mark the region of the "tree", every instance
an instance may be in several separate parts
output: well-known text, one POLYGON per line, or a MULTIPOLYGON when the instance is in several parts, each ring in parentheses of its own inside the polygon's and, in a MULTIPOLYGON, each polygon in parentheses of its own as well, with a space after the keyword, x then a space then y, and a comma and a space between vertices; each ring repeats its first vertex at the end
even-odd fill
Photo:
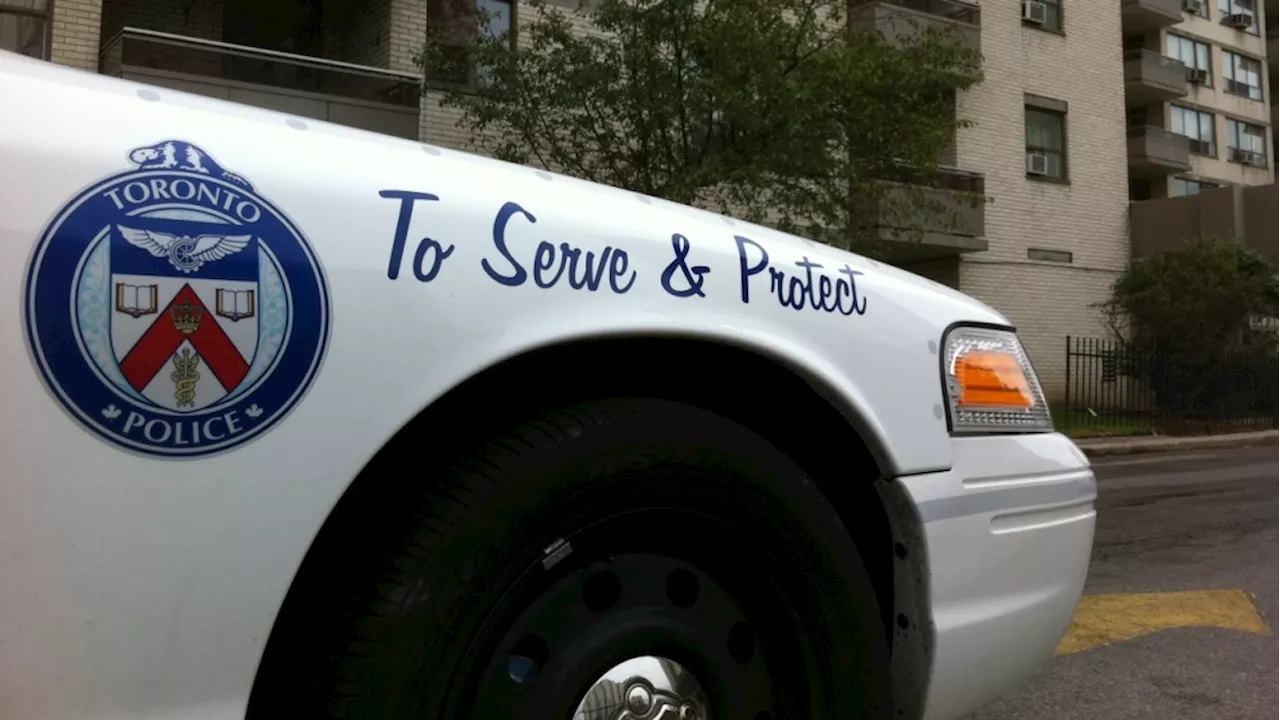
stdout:
MULTIPOLYGON (((502 160, 542 167, 684 204, 697 205, 873 254, 884 252, 881 240, 914 240, 924 225, 955 225, 954 208, 928 190, 946 183, 939 163, 953 143, 956 128, 968 124, 955 118, 955 93, 980 81, 979 58, 956 34, 933 28, 906 28, 891 39, 848 19, 865 10, 847 0, 598 0, 590 13, 569 13, 539 0, 522 3, 518 52, 509 36, 485 31, 493 17, 471 9, 463 23, 457 20, 474 0, 431 0, 438 20, 421 57, 429 87, 448 81, 443 104, 461 110, 463 127, 487 141, 486 150, 502 160)), ((963 188, 961 197, 973 203, 983 202, 980 188, 963 188)))

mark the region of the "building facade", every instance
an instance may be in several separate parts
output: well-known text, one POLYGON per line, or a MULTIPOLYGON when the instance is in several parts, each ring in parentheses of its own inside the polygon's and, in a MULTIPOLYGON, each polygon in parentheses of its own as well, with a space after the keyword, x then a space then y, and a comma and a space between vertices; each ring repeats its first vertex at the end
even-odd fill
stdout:
MULTIPOLYGON (((899 0, 864 4, 855 19, 893 35, 908 22, 950 26, 983 54, 984 82, 956 98, 957 113, 975 124, 958 131, 950 165, 955 190, 981 190, 992 200, 985 207, 962 211, 960 224, 930 229, 895 261, 913 271, 971 294, 1004 312, 1018 326, 1051 398, 1062 394, 1065 335, 1097 336, 1105 332, 1097 308, 1139 245, 1145 252, 1173 241, 1166 213, 1141 203, 1176 202, 1203 226, 1218 228, 1224 211, 1242 227, 1248 214, 1221 198, 1245 198, 1238 188, 1274 182, 1274 26, 1253 0, 1036 0, 976 4, 961 0, 899 0), (1183 197, 1222 186, 1213 203, 1192 207, 1183 197)), ((0 0, 0 46, 86 70, 204 94, 464 150, 483 149, 458 123, 414 63, 430 25, 478 3, 493 15, 492 29, 520 28, 523 7, 510 0, 0 0)), ((551 0, 564 8, 577 9, 581 0, 551 0)), ((1253 221, 1253 235, 1266 235, 1265 223, 1253 221)), ((1253 192, 1254 209, 1267 204, 1253 192)))
POLYGON ((1104 300, 1128 259, 1126 177, 1123 116, 1124 96, 1120 55, 1115 49, 1120 40, 1118 9, 1108 1, 1091 0, 1085 8, 1065 2, 1028 0, 1020 3, 988 3, 983 6, 984 82, 961 99, 960 110, 977 121, 959 134, 958 145, 960 160, 984 172, 992 202, 987 209, 987 251, 963 255, 957 264, 959 288, 1000 310, 1017 326, 1051 399, 1062 394, 1065 377, 1065 335, 1097 336, 1106 332, 1095 304, 1104 300))
POLYGON ((1275 177, 1276 3, 1257 0, 1122 0, 1122 21, 1128 145, 1131 247, 1134 258, 1173 248, 1193 237, 1238 237, 1275 262, 1277 258, 1277 196, 1275 177))
POLYGON ((1135 201, 1191 195, 1217 187, 1267 185, 1274 180, 1271 98, 1267 50, 1267 18, 1256 0, 1124 0, 1122 20, 1130 172, 1129 195, 1135 201))

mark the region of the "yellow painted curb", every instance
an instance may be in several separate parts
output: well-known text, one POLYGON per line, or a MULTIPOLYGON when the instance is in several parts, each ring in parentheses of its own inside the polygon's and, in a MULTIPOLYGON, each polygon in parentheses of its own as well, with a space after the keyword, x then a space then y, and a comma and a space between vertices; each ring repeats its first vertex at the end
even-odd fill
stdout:
POLYGON ((1187 627, 1210 627, 1264 635, 1270 632, 1247 594, 1239 589, 1200 591, 1086 596, 1081 599, 1071 627, 1057 649, 1057 655, 1066 655, 1133 639, 1166 630, 1187 627))

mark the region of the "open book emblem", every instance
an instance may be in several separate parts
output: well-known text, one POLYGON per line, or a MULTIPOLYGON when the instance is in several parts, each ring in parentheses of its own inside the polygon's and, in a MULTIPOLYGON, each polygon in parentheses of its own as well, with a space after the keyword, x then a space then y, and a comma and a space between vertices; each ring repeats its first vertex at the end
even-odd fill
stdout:
POLYGON ((233 322, 254 317, 256 313, 255 304, 255 291, 251 289, 238 290, 216 289, 216 296, 215 311, 217 315, 227 318, 233 322))
POLYGON ((158 313, 158 286, 154 284, 146 285, 135 285, 123 283, 115 283, 115 311, 130 315, 135 319, 145 315, 158 313))

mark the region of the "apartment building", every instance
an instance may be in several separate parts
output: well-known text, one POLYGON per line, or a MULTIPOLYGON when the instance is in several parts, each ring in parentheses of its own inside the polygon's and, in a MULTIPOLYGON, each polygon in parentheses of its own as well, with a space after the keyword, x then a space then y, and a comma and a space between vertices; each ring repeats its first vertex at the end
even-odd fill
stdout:
MULTIPOLYGON (((1096 307, 1130 258, 1130 196, 1159 200, 1218 183, 1261 184, 1272 174, 1270 87, 1258 67, 1270 54, 1261 14, 1241 5, 1261 0, 1197 0, 1226 3, 1219 7, 1191 6, 1192 0, 1029 0, 976 4, 963 0, 897 0, 865 3, 854 20, 896 35, 907 21, 951 27, 983 54, 985 82, 956 98, 956 112, 976 125, 958 131, 948 174, 951 189, 984 191, 993 201, 980 209, 955 206, 960 224, 925 228, 922 241, 901 249, 894 262, 993 304, 1017 323, 1051 397, 1061 393, 1064 373, 1064 336, 1104 333, 1096 307), (1199 113, 1210 113, 1214 119, 1202 130, 1199 113)), ((421 48, 429 20, 460 6, 450 0, 0 0, 0 46, 92 71, 243 102, 465 150, 475 146, 430 86, 425 93, 413 57, 421 48)), ((519 26, 522 9, 513 0, 475 0, 493 15, 495 32, 519 26)), ((563 7, 577 8, 580 0, 552 0, 563 7)))
POLYGON ((1256 0, 1124 0, 1122 18, 1127 119, 1129 137, 1130 197, 1136 201, 1191 195, 1226 185, 1266 185, 1274 180, 1271 91, 1268 81, 1266 19, 1256 0))
POLYGON ((1272 259, 1277 260, 1275 167, 1276 3, 1260 7, 1261 0, 1123 0, 1122 11, 1126 112, 1128 142, 1131 248, 1135 258, 1166 249, 1194 236, 1237 236, 1272 259))

